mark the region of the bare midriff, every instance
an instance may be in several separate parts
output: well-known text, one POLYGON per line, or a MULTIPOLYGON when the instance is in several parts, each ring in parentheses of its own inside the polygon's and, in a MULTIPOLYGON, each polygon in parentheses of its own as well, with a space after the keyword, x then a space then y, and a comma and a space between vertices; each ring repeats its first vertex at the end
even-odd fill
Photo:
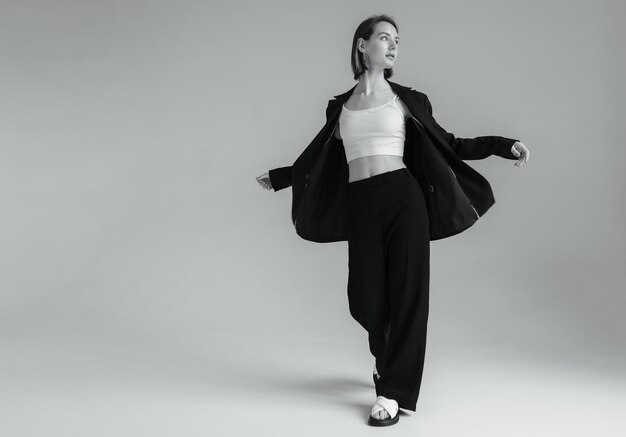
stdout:
POLYGON ((402 156, 388 155, 375 155, 371 156, 367 156, 355 159, 348 163, 349 171, 349 182, 352 182, 371 177, 379 174, 396 170, 402 168, 406 168, 402 156))

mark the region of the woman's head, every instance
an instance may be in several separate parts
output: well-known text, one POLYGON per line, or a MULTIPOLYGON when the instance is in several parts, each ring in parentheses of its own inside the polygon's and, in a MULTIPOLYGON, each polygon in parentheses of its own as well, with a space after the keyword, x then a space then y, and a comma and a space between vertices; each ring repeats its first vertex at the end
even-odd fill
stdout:
POLYGON ((389 78, 393 76, 393 65, 397 56, 398 44, 399 40, 398 33, 398 28, 393 18, 387 15, 375 15, 364 20, 357 28, 354 35, 351 53, 351 63, 355 81, 358 80, 365 70, 383 69, 384 73, 384 77, 389 78), (396 55, 392 57, 386 57, 391 54, 396 55))

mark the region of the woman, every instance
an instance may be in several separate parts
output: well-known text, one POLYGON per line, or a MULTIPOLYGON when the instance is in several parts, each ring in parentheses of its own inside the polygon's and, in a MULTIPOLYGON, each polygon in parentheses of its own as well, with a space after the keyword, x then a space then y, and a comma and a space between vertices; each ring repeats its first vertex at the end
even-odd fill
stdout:
POLYGON ((370 350, 375 358, 373 377, 377 396, 367 423, 373 426, 385 426, 397 423, 399 408, 415 411, 423 370, 428 314, 430 241, 456 234, 470 226, 495 202, 487 181, 453 155, 455 153, 463 159, 480 159, 493 154, 517 160, 516 167, 528 161, 529 151, 520 141, 501 137, 457 138, 444 130, 432 118, 432 109, 426 95, 389 81, 398 52, 399 39, 395 21, 387 15, 376 15, 362 22, 354 34, 351 56, 351 63, 357 85, 347 93, 335 97, 344 102, 339 109, 327 108, 327 124, 292 166, 274 169, 256 178, 264 188, 278 190, 293 185, 294 200, 292 218, 299 235, 312 241, 325 242, 347 240, 349 248, 348 298, 351 315, 367 330, 370 350), (347 162, 347 182, 342 169, 347 162), (450 173, 432 170, 445 167, 450 173), (408 168, 404 162, 418 163, 408 168), (422 146, 408 146, 414 141, 422 146))

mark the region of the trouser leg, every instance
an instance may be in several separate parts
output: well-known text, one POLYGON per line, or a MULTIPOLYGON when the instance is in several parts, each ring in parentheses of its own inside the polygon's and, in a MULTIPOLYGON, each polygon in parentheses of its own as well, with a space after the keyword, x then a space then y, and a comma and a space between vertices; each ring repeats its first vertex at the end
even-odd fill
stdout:
POLYGON ((384 257, 384 242, 380 221, 374 200, 365 183, 358 181, 349 185, 348 194, 348 249, 349 253, 348 270, 348 283, 347 290, 350 312, 352 316, 368 333, 369 350, 376 359, 377 370, 384 368, 385 351, 390 331, 388 296, 386 292, 386 277, 384 257))
POLYGON ((428 313, 430 241, 428 217, 423 194, 417 182, 407 169, 377 175, 371 178, 348 184, 349 219, 348 223, 349 263, 348 295, 351 314, 368 332, 370 350, 376 359, 376 366, 381 377, 376 383, 376 394, 397 400, 401 408, 415 411, 424 365, 428 313))
POLYGON ((383 213, 384 250, 386 255, 386 286, 389 297, 390 319, 390 332, 386 351, 384 368, 380 370, 381 376, 376 385, 376 394, 397 400, 401 408, 415 411, 421 384, 425 355, 429 306, 430 250, 430 241, 428 215, 423 195, 418 183, 407 170, 404 179, 396 178, 387 187, 386 195, 378 197, 380 209, 383 213))

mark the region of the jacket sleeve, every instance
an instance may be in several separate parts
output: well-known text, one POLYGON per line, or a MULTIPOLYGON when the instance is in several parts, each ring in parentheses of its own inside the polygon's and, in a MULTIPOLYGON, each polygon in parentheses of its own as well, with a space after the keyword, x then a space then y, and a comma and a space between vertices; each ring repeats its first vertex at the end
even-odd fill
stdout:
POLYGON ((477 160, 486 158, 492 155, 496 155, 508 159, 517 160, 518 158, 512 153, 511 148, 515 142, 520 140, 497 136, 481 136, 473 138, 461 138, 457 137, 452 133, 448 132, 438 124, 432 115, 432 106, 427 96, 424 94, 424 103, 427 107, 432 121, 435 128, 451 146, 460 159, 465 160, 477 160))
MULTIPOLYGON (((284 167, 280 167, 269 170, 269 175, 270 181, 275 192, 279 191, 292 185, 292 181, 291 176, 292 166, 286 166, 284 167)), ((325 111, 327 124, 332 112, 332 103, 335 99, 331 99, 328 103, 327 107, 325 111)))
POLYGON ((285 166, 269 170, 269 176, 272 187, 275 192, 291 186, 291 166, 285 166))

